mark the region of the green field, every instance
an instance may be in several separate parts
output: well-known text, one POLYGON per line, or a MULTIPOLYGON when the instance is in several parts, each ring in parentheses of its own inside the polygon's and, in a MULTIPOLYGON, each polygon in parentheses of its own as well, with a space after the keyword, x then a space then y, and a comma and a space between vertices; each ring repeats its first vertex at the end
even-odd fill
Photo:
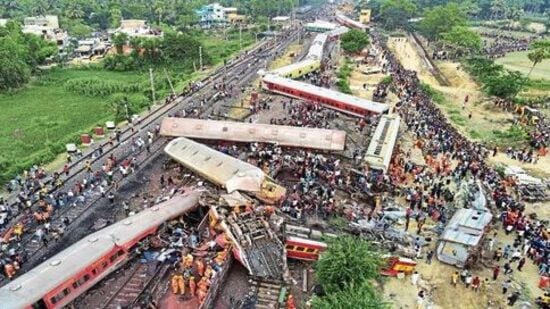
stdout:
MULTIPOLYGON (((50 70, 35 78, 29 84, 13 93, 0 93, 0 159, 0 184, 31 165, 45 163, 53 160, 56 156, 64 151, 65 143, 78 142, 80 133, 88 132, 95 126, 109 120, 114 120, 114 110, 108 103, 114 95, 126 95, 146 104, 140 104, 139 108, 143 109, 147 104, 149 92, 149 78, 148 71, 118 72, 103 70, 100 65, 83 68, 74 67, 50 70), (101 95, 90 93, 89 89, 95 87, 102 90, 109 87, 111 83, 123 87, 135 85, 131 93, 119 90, 101 95), (92 83, 89 87, 80 87, 75 81, 83 84, 92 83)), ((219 63, 239 50, 238 32, 228 33, 227 40, 215 35, 204 36, 202 40, 206 52, 211 57, 213 64, 219 63)), ((197 78, 197 74, 191 73, 188 69, 182 70, 171 66, 168 70, 175 87, 178 91, 188 80, 197 78)), ((169 91, 166 79, 161 68, 155 68, 155 83, 157 90, 157 99, 163 98, 169 91)), ((251 33, 243 32, 243 49, 253 43, 254 39, 251 33)))
POLYGON ((102 80, 133 83, 144 77, 134 73, 111 72, 100 70, 72 69, 59 69, 47 73, 42 77, 36 79, 25 88, 20 90, 13 94, 0 94, 0 121, 2 125, 0 129, 0 164, 4 178, 7 172, 12 172, 28 166, 33 163, 49 161, 54 158, 56 154, 62 151, 65 143, 78 140, 78 134, 90 129, 94 126, 112 118, 112 113, 105 103, 104 99, 79 94, 67 91, 64 86, 67 81, 72 79, 96 77, 102 80))
MULTIPOLYGON (((519 71, 524 74, 527 75, 531 69, 532 64, 527 57, 528 51, 521 51, 521 52, 508 53, 505 57, 496 59, 496 63, 504 65, 507 69, 519 71)), ((529 78, 536 79, 543 79, 550 80, 550 59, 547 59, 537 65, 531 74, 529 78)))

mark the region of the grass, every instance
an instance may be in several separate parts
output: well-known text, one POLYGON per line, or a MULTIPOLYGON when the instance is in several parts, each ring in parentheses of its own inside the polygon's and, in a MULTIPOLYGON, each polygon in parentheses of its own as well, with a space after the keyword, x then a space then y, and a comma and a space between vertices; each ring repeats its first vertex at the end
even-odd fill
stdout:
MULTIPOLYGON (((505 57, 496 59, 495 63, 503 65, 506 68, 511 70, 520 71, 522 74, 527 75, 531 69, 532 65, 531 61, 527 57, 528 51, 521 51, 507 54, 505 57)), ((533 79, 537 79, 550 80, 550 59, 547 59, 536 65, 534 69, 530 76, 533 79)))
POLYGON ((2 125, 0 129, 0 165, 2 169, 0 176, 4 181, 9 175, 33 164, 45 162, 54 159, 56 154, 64 151, 64 144, 78 141, 79 133, 85 132, 111 118, 112 113, 105 103, 105 99, 83 95, 66 90, 64 86, 67 81, 76 79, 93 77, 107 81, 115 81, 125 83, 133 83, 147 77, 134 73, 112 72, 101 70, 75 69, 56 69, 46 73, 32 82, 26 87, 14 93, 0 95, 0 121, 2 125))
MULTIPOLYGON (((97 80, 119 85, 127 85, 138 84, 142 85, 134 95, 142 97, 149 94, 148 86, 149 76, 147 71, 120 72, 108 71, 97 66, 84 68, 74 67, 46 71, 23 88, 11 93, 0 93, 0 156, 0 183, 4 182, 23 170, 35 164, 44 164, 55 159, 57 155, 65 151, 65 144, 71 142, 78 143, 80 134, 89 131, 97 125, 103 125, 108 120, 113 120, 114 112, 108 105, 109 96, 95 96, 67 85, 78 79, 97 80)), ((205 36, 203 43, 206 51, 212 58, 214 64, 222 62, 240 49, 238 32, 228 32, 228 41, 216 35, 205 36)), ((189 80, 197 78, 200 74, 173 68, 169 68, 169 74, 174 78, 172 81, 176 90, 181 89, 189 80)), ((243 48, 252 44, 256 40, 251 33, 242 32, 243 48)), ((156 73, 155 84, 166 84, 164 75, 160 69, 156 73)), ((169 93, 167 85, 157 91, 157 100, 161 99, 169 93)), ((123 93, 130 96, 134 94, 123 93)))
POLYGON ((349 78, 351 75, 353 69, 350 65, 351 61, 347 58, 345 58, 343 64, 340 68, 337 74, 338 79, 336 83, 337 86, 340 92, 348 94, 352 94, 352 92, 349 83, 349 78))

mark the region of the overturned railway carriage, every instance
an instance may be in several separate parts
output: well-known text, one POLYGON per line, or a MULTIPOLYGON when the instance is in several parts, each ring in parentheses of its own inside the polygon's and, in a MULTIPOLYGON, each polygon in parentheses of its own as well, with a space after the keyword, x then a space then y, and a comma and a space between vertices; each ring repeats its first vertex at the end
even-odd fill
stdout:
POLYGON ((327 35, 327 40, 330 41, 335 41, 339 39, 340 39, 341 36, 349 31, 349 28, 345 27, 346 26, 341 26, 331 31, 326 33, 327 35))
POLYGON ((240 191, 252 194, 263 202, 270 204, 274 204, 278 203, 284 199, 286 193, 286 189, 278 185, 265 174, 260 168, 225 154, 209 147, 186 138, 181 137, 173 140, 164 148, 165 153, 192 171, 200 175, 215 184, 224 188, 230 193, 236 191, 240 191))
POLYGON ((328 36, 325 34, 318 34, 313 41, 310 48, 309 47, 308 53, 305 58, 307 59, 318 60, 322 60, 325 46, 328 36))
POLYGON ((325 88, 318 87, 313 85, 288 79, 269 74, 263 77, 262 82, 262 88, 268 91, 299 99, 317 103, 328 108, 357 117, 363 117, 370 114, 376 114, 387 113, 389 107, 385 104, 379 103, 349 95, 325 88))
POLYGON ((372 168, 380 170, 386 173, 389 167, 395 144, 399 133, 400 117, 396 115, 385 115, 381 117, 365 154, 364 161, 372 168))
POLYGON ((271 74, 275 74, 279 76, 287 78, 296 79, 308 74, 316 71, 320 69, 321 61, 313 59, 307 59, 302 61, 291 64, 274 70, 270 71, 271 74))
POLYGON ((270 74, 274 74, 282 77, 296 79, 301 77, 312 72, 319 70, 321 65, 321 62, 323 58, 323 53, 326 41, 327 41, 327 35, 323 34, 318 34, 315 38, 304 60, 279 68, 271 71, 270 74))
POLYGON ((338 13, 337 12, 336 17, 337 22, 344 26, 345 26, 358 29, 362 31, 366 31, 368 28, 367 26, 344 15, 345 14, 338 13))
POLYGON ((62 308, 126 262, 133 247, 147 236, 154 234, 162 223, 182 215, 194 209, 198 204, 199 192, 191 192, 184 195, 180 195, 103 229, 86 237, 4 286, 0 290, 0 308, 18 309, 23 308, 62 308))
POLYGON ((251 143, 253 142, 277 144, 283 146, 297 147, 333 151, 340 151, 344 150, 346 135, 346 131, 325 129, 301 127, 277 125, 223 121, 208 120, 185 118, 166 117, 161 121, 160 134, 164 136, 183 137, 205 140, 227 141, 251 143))

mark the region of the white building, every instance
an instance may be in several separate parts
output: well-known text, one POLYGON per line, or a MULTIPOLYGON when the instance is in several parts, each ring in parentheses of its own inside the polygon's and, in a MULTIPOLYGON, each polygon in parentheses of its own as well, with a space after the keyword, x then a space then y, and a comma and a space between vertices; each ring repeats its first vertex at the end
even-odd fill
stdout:
POLYGON ((127 20, 121 20, 121 26, 115 30, 115 33, 124 33, 131 37, 155 37, 162 36, 162 31, 154 29, 147 25, 145 20, 129 19, 127 20))
POLYGON ((69 42, 69 36, 67 32, 59 28, 58 17, 53 15, 48 15, 44 16, 27 17, 24 19, 24 23, 22 31, 25 33, 29 33, 37 35, 42 37, 46 40, 51 41, 56 43, 60 52, 62 51, 69 42))
POLYGON ((199 22, 204 25, 221 24, 225 24, 230 23, 236 20, 242 20, 243 16, 238 15, 238 9, 233 7, 224 7, 217 3, 212 3, 214 4, 205 5, 198 10, 195 11, 199 18, 199 22))

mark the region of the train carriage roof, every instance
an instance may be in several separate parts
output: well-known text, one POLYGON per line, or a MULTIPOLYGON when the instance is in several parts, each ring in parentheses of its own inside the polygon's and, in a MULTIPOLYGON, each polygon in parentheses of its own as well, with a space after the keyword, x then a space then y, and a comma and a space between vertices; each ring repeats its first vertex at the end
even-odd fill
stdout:
POLYGON ((269 74, 276 74, 282 76, 284 76, 293 72, 300 69, 301 68, 316 65, 320 66, 320 62, 319 60, 311 59, 307 59, 302 61, 298 62, 270 71, 269 74))
POLYGON ((381 117, 370 142, 364 159, 373 168, 381 169, 386 172, 389 166, 396 140, 398 135, 400 122, 400 117, 396 115, 385 115, 381 117))
POLYGON ((325 34, 317 34, 310 47, 307 56, 306 54, 306 59, 322 60, 324 48, 328 36, 325 34))
POLYGON ((385 104, 376 102, 349 95, 333 90, 316 86, 302 82, 296 81, 290 79, 284 78, 270 74, 268 74, 263 77, 264 82, 272 83, 286 87, 295 89, 301 92, 317 95, 344 103, 345 104, 375 113, 382 113, 388 110, 390 108, 385 104))
POLYGON ((116 247, 124 247, 133 240, 145 232, 154 228, 166 221, 176 217, 198 205, 199 192, 192 192, 184 195, 178 195, 169 200, 142 211, 135 215, 125 219, 87 236, 4 286, 0 288, 0 308, 23 308, 31 305, 62 284, 74 278, 75 274, 99 260, 116 247))
POLYGON ((326 33, 329 36, 327 37, 332 37, 341 35, 347 33, 349 30, 350 29, 344 26, 341 26, 331 31, 326 33))
POLYGON ((357 28, 363 29, 364 30, 368 28, 367 26, 344 15, 345 14, 337 13, 336 16, 337 20, 339 20, 342 22, 357 28))
POLYGON ((249 142, 272 143, 284 146, 299 147, 336 151, 342 151, 345 145, 346 131, 315 128, 251 123, 183 118, 166 117, 162 121, 160 131, 161 135, 213 140, 225 140, 241 142, 249 142))
POLYGON ((259 168, 250 164, 225 154, 209 147, 186 138, 181 137, 173 140, 165 147, 164 151, 171 157, 189 169, 208 179, 218 185, 225 187, 228 193, 238 190, 250 192, 260 192, 262 184, 266 177, 265 173, 259 168))

